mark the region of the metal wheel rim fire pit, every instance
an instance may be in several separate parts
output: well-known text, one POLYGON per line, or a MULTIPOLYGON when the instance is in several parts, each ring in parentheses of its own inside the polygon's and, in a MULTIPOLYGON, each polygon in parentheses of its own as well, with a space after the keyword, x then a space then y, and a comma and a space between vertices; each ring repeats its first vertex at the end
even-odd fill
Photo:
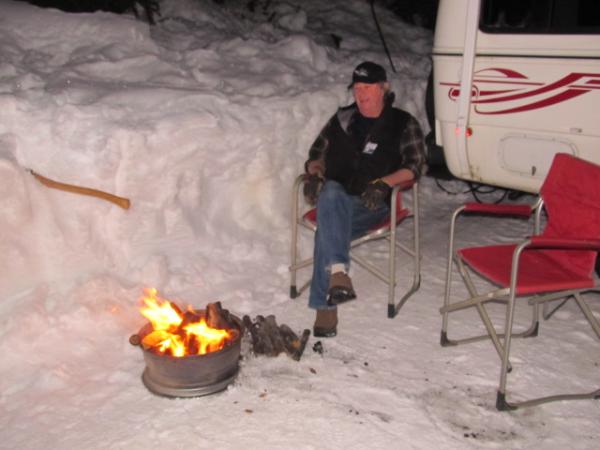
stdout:
MULTIPOLYGON (((231 315, 239 332, 237 338, 221 350, 200 355, 177 357, 161 354, 142 348, 146 367, 142 375, 143 383, 149 391, 157 395, 168 397, 180 397, 185 398, 203 396, 223 391, 233 382, 239 371, 239 361, 241 348, 242 324, 241 320, 235 316, 231 315)), ((152 325, 148 323, 139 330, 138 335, 141 340, 152 330, 152 325)), ((205 314, 201 309, 200 314, 205 314)))

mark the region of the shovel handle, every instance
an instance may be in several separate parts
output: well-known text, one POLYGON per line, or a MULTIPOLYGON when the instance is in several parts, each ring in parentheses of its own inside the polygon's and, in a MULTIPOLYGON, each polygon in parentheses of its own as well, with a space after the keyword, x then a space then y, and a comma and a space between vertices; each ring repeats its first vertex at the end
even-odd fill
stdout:
POLYGON ((84 187, 58 182, 45 177, 31 170, 30 169, 31 174, 44 185, 51 188, 78 194, 96 197, 110 202, 124 209, 128 209, 130 206, 130 200, 127 198, 121 197, 102 191, 90 188, 84 187))

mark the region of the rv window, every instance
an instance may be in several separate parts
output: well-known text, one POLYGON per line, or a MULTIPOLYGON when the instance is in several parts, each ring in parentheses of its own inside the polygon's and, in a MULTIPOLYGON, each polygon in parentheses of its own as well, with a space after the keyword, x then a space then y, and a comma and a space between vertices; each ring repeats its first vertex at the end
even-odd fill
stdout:
POLYGON ((501 33, 550 34, 600 34, 600 2, 596 0, 482 0, 482 6, 480 24, 480 30, 489 33, 501 33))

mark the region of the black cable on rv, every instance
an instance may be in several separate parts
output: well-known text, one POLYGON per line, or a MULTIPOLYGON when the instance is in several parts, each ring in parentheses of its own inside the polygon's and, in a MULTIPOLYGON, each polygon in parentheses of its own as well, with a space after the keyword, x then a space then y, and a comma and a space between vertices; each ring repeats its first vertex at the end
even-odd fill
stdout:
POLYGON ((466 194, 472 192, 470 188, 467 189, 463 191, 452 191, 449 189, 443 186, 437 177, 433 177, 438 188, 444 192, 449 195, 457 195, 466 194))
POLYGON ((480 195, 488 195, 500 191, 502 192, 501 196, 492 203, 496 204, 501 203, 506 199, 515 200, 520 197, 527 194, 523 192, 511 190, 463 180, 457 180, 468 186, 465 190, 461 190, 453 191, 443 186, 439 179, 437 177, 433 177, 438 188, 449 195, 461 195, 471 193, 475 201, 479 203, 489 203, 489 201, 481 200, 480 195))
POLYGON ((505 189, 498 188, 491 186, 483 185, 479 183, 468 182, 466 183, 470 186, 470 190, 473 196, 478 203, 486 203, 479 198, 477 194, 490 194, 498 191, 499 190, 503 191, 503 192, 500 198, 493 202, 494 204, 498 204, 502 202, 507 196, 509 191, 505 189))
POLYGON ((392 69, 394 73, 398 73, 397 72, 395 68, 389 51, 386 44, 383 34, 376 16, 374 5, 374 0, 370 0, 370 5, 373 18, 380 38, 385 51, 390 63, 392 69))

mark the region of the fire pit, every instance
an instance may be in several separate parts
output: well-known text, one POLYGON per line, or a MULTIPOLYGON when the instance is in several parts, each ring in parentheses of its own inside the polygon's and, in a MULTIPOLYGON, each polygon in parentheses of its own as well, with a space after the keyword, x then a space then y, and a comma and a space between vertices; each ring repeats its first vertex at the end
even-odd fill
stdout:
POLYGON ((239 360, 243 327, 241 320, 221 307, 219 302, 208 304, 205 310, 195 310, 190 308, 183 312, 172 302, 158 298, 155 290, 148 290, 144 300, 145 306, 140 312, 151 321, 130 338, 131 343, 142 347, 146 367, 142 376, 143 384, 154 394, 170 397, 193 397, 207 395, 224 390, 235 378, 239 369, 239 360))

